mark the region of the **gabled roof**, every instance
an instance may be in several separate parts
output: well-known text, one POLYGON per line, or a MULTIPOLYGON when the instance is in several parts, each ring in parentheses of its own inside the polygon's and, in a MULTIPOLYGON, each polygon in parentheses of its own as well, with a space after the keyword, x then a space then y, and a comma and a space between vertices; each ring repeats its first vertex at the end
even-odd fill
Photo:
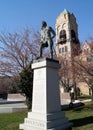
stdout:
POLYGON ((85 48, 89 47, 90 49, 90 46, 88 42, 87 41, 86 39, 83 46, 83 48, 85 48))

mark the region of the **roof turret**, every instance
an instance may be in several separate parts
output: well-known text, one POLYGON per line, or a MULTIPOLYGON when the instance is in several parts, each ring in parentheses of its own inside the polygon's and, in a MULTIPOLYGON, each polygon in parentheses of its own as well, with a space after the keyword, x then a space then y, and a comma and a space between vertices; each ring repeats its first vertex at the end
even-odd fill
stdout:
POLYGON ((65 8, 64 11, 61 13, 65 14, 69 14, 69 10, 68 12, 65 8))

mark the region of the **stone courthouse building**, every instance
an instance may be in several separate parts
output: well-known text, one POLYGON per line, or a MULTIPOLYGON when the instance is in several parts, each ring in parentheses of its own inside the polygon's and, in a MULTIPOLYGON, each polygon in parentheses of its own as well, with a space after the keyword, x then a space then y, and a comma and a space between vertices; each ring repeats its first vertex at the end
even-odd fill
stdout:
POLYGON ((71 57, 71 51, 73 46, 73 42, 75 44, 79 44, 78 37, 78 26, 76 22, 76 19, 73 13, 72 14, 70 13, 65 9, 57 18, 56 21, 56 52, 57 56, 61 55, 65 55, 66 53, 67 57, 71 57))
MULTIPOLYGON (((86 40, 81 50, 79 39, 78 36, 78 25, 76 21, 76 18, 74 14, 69 12, 65 9, 64 10, 61 14, 60 12, 60 14, 56 19, 56 53, 57 57, 63 57, 66 59, 64 60, 71 61, 73 56, 73 55, 77 57, 78 57, 78 52, 76 51, 82 50, 80 54, 79 55, 80 58, 81 56, 83 61, 87 61, 88 63, 89 58, 87 54, 84 52, 91 52, 91 48, 89 44, 88 44, 86 40), (74 52, 73 54, 73 47, 75 51, 74 52), (76 46, 76 50, 75 48, 76 46)), ((79 82, 78 81, 77 86, 80 90, 81 93, 84 94, 89 95, 90 93, 90 89, 88 85, 84 82, 79 82)))

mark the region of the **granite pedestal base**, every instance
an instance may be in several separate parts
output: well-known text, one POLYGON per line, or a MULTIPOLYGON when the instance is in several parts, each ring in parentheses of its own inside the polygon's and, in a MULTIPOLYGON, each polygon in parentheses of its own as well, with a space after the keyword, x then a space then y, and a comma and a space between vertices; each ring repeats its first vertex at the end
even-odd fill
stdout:
POLYGON ((58 70, 60 66, 58 62, 58 61, 47 59, 40 59, 42 60, 37 60, 36 62, 32 64, 32 68, 34 69, 34 73, 33 88, 33 93, 32 108, 32 112, 28 112, 28 117, 26 118, 25 119, 23 124, 20 124, 20 129, 27 130, 71 130, 71 124, 65 116, 64 112, 62 110, 61 112, 60 100, 59 87, 59 83, 58 70))

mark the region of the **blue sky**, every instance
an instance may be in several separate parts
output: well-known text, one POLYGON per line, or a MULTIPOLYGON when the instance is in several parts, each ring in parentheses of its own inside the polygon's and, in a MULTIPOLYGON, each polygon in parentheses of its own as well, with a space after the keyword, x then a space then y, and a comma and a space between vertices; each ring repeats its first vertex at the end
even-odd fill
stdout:
POLYGON ((83 42, 91 36, 92 38, 93 36, 93 0, 0 0, 0 33, 1 31, 6 32, 11 32, 20 31, 26 27, 35 28, 33 29, 40 30, 41 26, 41 21, 44 20, 46 21, 48 25, 53 27, 55 30, 55 27, 56 19, 61 12, 63 12, 64 8, 66 8, 70 13, 74 13, 74 14, 76 17, 78 25, 78 32, 80 41, 83 42))

